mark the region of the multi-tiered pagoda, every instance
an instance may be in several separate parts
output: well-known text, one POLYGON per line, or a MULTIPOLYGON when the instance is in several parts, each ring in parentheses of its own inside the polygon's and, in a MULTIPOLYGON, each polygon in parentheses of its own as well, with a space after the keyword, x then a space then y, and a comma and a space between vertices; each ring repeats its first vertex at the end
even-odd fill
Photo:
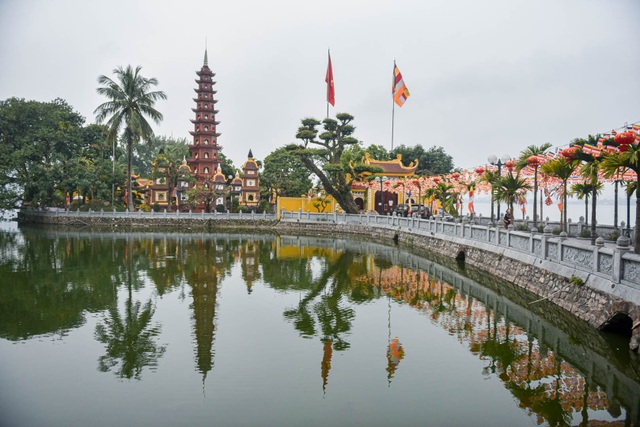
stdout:
POLYGON ((190 132, 193 137, 193 142, 190 146, 191 157, 188 162, 193 175, 197 181, 197 185, 208 187, 212 184, 220 163, 218 155, 220 149, 216 139, 221 135, 216 132, 216 126, 220 123, 215 120, 215 116, 219 111, 214 109, 217 101, 213 98, 216 92, 213 88, 216 82, 212 80, 215 75, 209 68, 208 63, 207 51, 205 50, 203 67, 195 73, 199 76, 196 80, 198 87, 194 89, 198 96, 194 100, 197 106, 191 110, 195 113, 195 119, 191 120, 194 126, 194 130, 190 132))

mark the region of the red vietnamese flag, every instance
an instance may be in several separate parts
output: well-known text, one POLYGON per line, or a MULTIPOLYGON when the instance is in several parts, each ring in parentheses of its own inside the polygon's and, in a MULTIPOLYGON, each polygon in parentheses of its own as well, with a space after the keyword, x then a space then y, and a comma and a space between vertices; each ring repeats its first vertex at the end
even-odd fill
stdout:
POLYGON ((328 65, 325 80, 327 84, 327 102, 334 106, 335 106, 335 93, 334 82, 330 52, 328 54, 328 65))

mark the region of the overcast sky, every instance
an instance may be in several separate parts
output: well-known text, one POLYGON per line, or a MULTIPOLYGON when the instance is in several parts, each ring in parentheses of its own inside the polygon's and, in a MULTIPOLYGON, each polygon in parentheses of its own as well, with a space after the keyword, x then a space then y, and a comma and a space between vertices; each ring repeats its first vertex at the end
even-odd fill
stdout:
POLYGON ((347 112, 355 116, 356 137, 366 145, 377 144, 390 148, 392 107, 391 82, 394 58, 412 95, 402 108, 395 107, 395 145, 443 146, 457 166, 467 168, 486 163, 488 154, 516 156, 526 145, 548 143, 564 147, 570 140, 640 121, 640 1, 545 0, 527 1, 432 0, 400 1, 357 0, 185 1, 0 0, 0 99, 15 97, 43 101, 64 98, 91 123, 95 122, 94 109, 105 100, 96 93, 97 77, 123 65, 142 66, 144 77, 155 77, 169 99, 156 104, 165 117, 156 134, 190 138, 196 71, 202 67, 206 38, 210 68, 216 73, 220 142, 224 154, 240 167, 250 148, 258 160, 282 145, 293 142, 301 117, 325 118, 327 49, 331 49, 337 101, 329 113, 347 112))

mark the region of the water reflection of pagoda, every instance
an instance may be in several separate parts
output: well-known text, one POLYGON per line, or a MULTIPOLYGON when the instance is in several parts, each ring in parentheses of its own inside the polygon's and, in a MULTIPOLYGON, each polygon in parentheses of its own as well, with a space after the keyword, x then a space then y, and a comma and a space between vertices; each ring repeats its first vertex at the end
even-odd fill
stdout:
POLYGON ((196 360, 197 370, 203 374, 203 381, 212 369, 214 356, 213 345, 216 328, 215 321, 217 297, 219 280, 224 269, 219 263, 215 263, 217 253, 214 242, 207 240, 197 242, 193 245, 194 250, 187 258, 186 280, 192 288, 194 329, 196 344, 196 360))
POLYGON ((249 239, 245 244, 241 246, 239 254, 240 258, 242 277, 246 285, 248 293, 251 293, 253 284, 256 280, 260 279, 259 260, 259 243, 249 239))

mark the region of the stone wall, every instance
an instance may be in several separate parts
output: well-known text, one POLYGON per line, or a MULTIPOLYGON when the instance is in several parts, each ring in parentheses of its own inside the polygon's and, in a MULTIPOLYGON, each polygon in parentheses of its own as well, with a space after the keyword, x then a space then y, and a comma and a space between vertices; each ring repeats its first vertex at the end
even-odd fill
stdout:
POLYGON ((102 215, 98 213, 88 216, 34 214, 25 212, 18 212, 18 221, 21 223, 51 225, 69 227, 82 227, 103 229, 107 228, 114 229, 156 230, 188 231, 193 230, 213 232, 217 230, 272 230, 277 223, 276 219, 266 219, 259 215, 255 216, 247 215, 243 218, 235 217, 227 217, 223 214, 216 216, 205 216, 184 214, 179 216, 171 215, 139 216, 135 214, 124 216, 102 215))

